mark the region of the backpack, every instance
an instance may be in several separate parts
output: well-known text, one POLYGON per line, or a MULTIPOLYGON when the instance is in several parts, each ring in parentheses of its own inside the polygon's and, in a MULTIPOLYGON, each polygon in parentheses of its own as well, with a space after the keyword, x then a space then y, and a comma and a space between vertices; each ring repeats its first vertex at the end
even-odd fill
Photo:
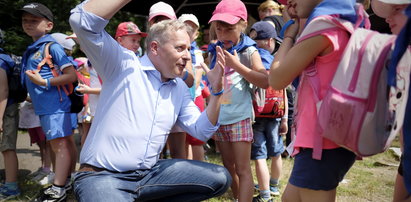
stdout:
MULTIPOLYGON (((27 90, 23 84, 21 80, 21 61, 22 57, 21 56, 11 55, 11 59, 12 58, 14 62, 14 66, 10 68, 10 75, 9 73, 8 78, 9 98, 13 99, 18 103, 25 101, 27 97, 27 90)), ((5 53, 0 52, 0 58, 4 61, 6 61, 5 57, 6 57, 5 53)))
MULTIPOLYGON (((320 16, 312 20, 303 32, 299 41, 311 34, 336 28, 345 30, 351 34, 349 41, 345 49, 330 86, 324 97, 320 97, 319 76, 312 70, 304 71, 303 76, 307 78, 314 92, 317 102, 318 122, 317 130, 322 136, 351 151, 360 157, 374 155, 385 151, 402 128, 410 80, 411 58, 410 50, 406 53, 397 67, 394 76, 398 83, 396 87, 388 85, 388 65, 396 36, 385 34, 381 34, 375 31, 369 30, 369 21, 367 15, 359 4, 357 12, 358 19, 355 25, 350 22, 331 16, 320 16), (359 28, 362 23, 367 28, 359 28)), ((320 135, 318 140, 314 140, 313 157, 317 159, 321 159, 322 139, 320 135)))
POLYGON ((256 99, 253 99, 253 105, 254 109, 255 117, 270 118, 280 118, 284 116, 285 112, 285 94, 284 89, 280 90, 275 90, 270 86, 266 89, 264 89, 256 87, 254 90, 255 94, 254 96, 256 99), (257 99, 263 100, 262 105, 258 103, 257 99))
MULTIPOLYGON (((71 84, 65 85, 57 86, 59 93, 63 88, 64 93, 67 95, 71 102, 70 113, 78 113, 82 110, 84 106, 83 99, 83 95, 81 94, 75 93, 75 89, 78 85, 78 81, 77 80, 71 84)), ((58 77, 60 75, 59 74, 54 67, 54 64, 52 60, 52 56, 50 54, 50 46, 55 42, 50 42, 45 45, 43 56, 43 60, 38 64, 37 69, 39 70, 46 64, 47 64, 51 71, 54 77, 58 77)), ((60 98, 61 100, 61 95, 60 98)))

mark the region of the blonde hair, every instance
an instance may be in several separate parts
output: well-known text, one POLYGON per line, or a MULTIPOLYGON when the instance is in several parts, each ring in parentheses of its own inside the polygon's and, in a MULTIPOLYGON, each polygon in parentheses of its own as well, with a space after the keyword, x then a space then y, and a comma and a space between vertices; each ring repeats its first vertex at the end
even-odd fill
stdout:
POLYGON ((281 13, 285 7, 284 5, 281 5, 276 2, 272 0, 266 0, 265 2, 261 3, 259 7, 258 6, 258 11, 263 11, 269 8, 278 9, 280 12, 281 13))

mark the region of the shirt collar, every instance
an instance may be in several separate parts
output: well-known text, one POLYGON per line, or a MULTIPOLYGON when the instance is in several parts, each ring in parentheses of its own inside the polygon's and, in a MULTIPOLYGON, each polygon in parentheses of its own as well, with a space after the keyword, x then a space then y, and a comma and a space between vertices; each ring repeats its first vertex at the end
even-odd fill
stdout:
POLYGON ((154 74, 161 83, 166 84, 176 84, 177 82, 177 80, 175 79, 169 80, 171 81, 163 82, 161 80, 161 73, 155 68, 153 64, 149 58, 147 54, 146 54, 140 58, 141 68, 144 71, 152 71, 156 72, 154 74))

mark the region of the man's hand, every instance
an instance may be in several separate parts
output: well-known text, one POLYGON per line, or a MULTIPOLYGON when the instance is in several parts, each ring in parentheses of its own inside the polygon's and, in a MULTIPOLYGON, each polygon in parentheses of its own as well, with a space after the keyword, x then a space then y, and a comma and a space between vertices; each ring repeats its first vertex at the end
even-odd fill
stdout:
POLYGON ((35 69, 37 70, 28 70, 25 72, 26 74, 32 82, 38 85, 42 86, 46 86, 46 80, 42 78, 40 74, 39 75, 39 70, 35 69))
POLYGON ((207 74, 207 78, 212 88, 212 92, 210 93, 217 93, 223 90, 224 76, 224 68, 226 64, 224 53, 221 47, 217 47, 217 59, 215 67, 211 70, 208 67, 205 63, 201 63, 201 65, 203 69, 206 73, 207 74))

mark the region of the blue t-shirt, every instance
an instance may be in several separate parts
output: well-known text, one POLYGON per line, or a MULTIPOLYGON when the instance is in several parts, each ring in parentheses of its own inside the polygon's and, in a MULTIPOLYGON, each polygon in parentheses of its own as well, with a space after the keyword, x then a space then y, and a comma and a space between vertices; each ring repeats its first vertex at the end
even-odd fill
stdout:
MULTIPOLYGON (((2 53, 3 51, 4 53, 3 49, 0 48, 0 68, 4 69, 6 72, 8 78, 9 78, 12 72, 12 66, 13 68, 15 64, 13 60, 9 55, 2 53)), ((7 102, 7 106, 9 106, 11 104, 15 103, 15 100, 9 97, 7 102)))
MULTIPOLYGON (((59 90, 57 86, 52 86, 47 91, 45 86, 40 86, 35 84, 23 73, 23 80, 31 97, 36 115, 43 115, 67 112, 70 111, 71 102, 65 93, 63 89, 59 90)), ((24 73, 27 70, 36 70, 38 64, 42 61, 44 53, 44 48, 47 43, 55 40, 49 35, 46 35, 41 38, 29 46, 23 56, 22 61, 22 68, 24 73)), ((53 43, 50 47, 50 53, 56 70, 61 74, 63 69, 73 65, 68 57, 65 53, 63 47, 57 43, 53 43)), ((43 79, 49 78, 53 78, 51 70, 46 63, 39 72, 43 79)))

